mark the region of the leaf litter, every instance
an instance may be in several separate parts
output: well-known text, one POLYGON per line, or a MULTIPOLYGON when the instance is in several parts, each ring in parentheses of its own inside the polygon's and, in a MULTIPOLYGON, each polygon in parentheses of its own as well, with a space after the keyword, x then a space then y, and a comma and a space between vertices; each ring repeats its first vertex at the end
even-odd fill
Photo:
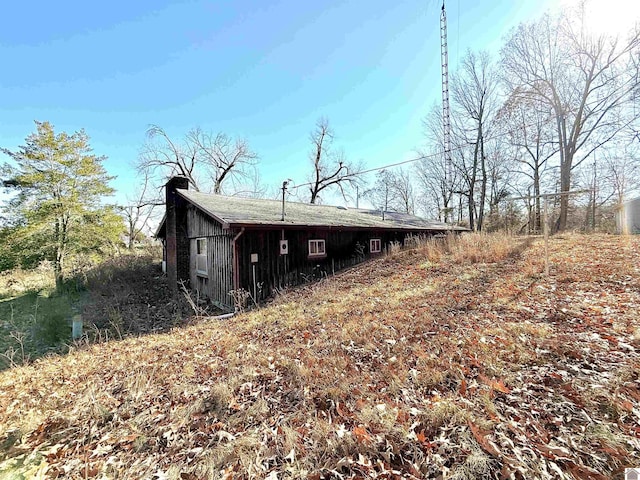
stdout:
POLYGON ((621 475, 625 467, 640 465, 640 327, 637 313, 640 306, 640 238, 566 235, 551 240, 551 275, 545 278, 541 241, 477 236, 445 241, 445 248, 430 240, 408 250, 371 261, 329 279, 282 293, 267 307, 222 322, 207 320, 160 334, 93 346, 0 373, 0 475, 19 472, 30 478, 152 478, 156 479, 245 478, 368 478, 513 479, 536 478, 603 479, 621 475))

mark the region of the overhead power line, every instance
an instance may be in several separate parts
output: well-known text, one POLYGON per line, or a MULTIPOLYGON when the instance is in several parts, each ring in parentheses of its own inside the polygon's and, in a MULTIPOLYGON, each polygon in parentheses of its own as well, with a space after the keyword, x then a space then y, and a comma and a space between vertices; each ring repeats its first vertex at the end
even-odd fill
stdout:
MULTIPOLYGON (((345 175, 344 178, 352 178, 369 173, 383 170, 432 158, 441 157, 447 153, 443 150, 438 150, 440 151, 431 154, 421 155, 417 157, 406 160, 367 169, 345 175)), ((529 124, 520 126, 517 129, 499 133, 485 137, 485 141, 491 141, 508 135, 514 133, 515 130, 522 130, 536 125, 536 123, 534 122, 529 124)), ((296 189, 302 187, 314 185, 314 182, 307 182, 296 185, 291 185, 287 188, 290 190, 296 189)), ((459 146, 455 147, 451 147, 449 151, 451 153, 463 150, 466 146, 459 146)))

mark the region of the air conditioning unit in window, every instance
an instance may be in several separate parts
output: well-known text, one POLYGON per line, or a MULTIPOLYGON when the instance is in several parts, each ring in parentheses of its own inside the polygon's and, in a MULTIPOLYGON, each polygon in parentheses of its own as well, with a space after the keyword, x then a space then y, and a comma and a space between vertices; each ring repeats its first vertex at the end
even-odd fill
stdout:
POLYGON ((288 240, 280 240, 280 255, 287 255, 288 253, 288 240))

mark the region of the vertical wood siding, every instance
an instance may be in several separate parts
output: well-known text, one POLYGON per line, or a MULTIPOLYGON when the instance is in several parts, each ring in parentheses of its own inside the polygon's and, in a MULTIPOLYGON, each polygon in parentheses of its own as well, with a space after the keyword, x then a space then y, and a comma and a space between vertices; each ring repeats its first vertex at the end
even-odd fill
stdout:
POLYGON ((190 258, 191 285, 193 290, 197 290, 199 294, 207 297, 220 307, 224 309, 232 309, 233 302, 229 292, 233 288, 232 237, 229 233, 224 231, 219 223, 202 214, 199 210, 190 207, 188 223, 191 253, 190 258), (207 238, 207 278, 196 274, 196 238, 207 238))
POLYGON ((337 271, 357 264, 372 256, 380 255, 369 253, 369 239, 380 238, 383 250, 392 242, 404 243, 407 234, 400 232, 372 231, 343 231, 320 229, 310 230, 285 230, 284 236, 289 242, 289 255, 279 255, 279 242, 282 237, 282 230, 246 230, 237 243, 240 271, 240 286, 252 294, 256 291, 257 300, 263 300, 274 294, 278 289, 299 284, 331 274, 337 271), (326 257, 308 257, 308 241, 312 239, 325 239, 326 257), (251 254, 258 254, 258 263, 251 264, 251 254))
POLYGON ((204 214, 198 209, 191 205, 188 212, 188 232, 189 238, 206 237, 225 234, 226 232, 222 229, 222 225, 204 214))

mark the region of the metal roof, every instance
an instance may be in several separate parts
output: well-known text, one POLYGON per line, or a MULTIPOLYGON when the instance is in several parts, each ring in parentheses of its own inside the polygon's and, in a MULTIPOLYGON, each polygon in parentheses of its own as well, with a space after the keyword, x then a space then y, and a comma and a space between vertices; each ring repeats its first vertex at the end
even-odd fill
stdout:
MULTIPOLYGON (((177 189, 176 192, 182 197, 222 224, 224 228, 260 226, 291 227, 305 227, 354 228, 440 232, 449 231, 466 231, 466 228, 429 220, 403 213, 393 212, 385 212, 383 221, 381 211, 291 202, 285 202, 285 220, 282 222, 282 202, 278 200, 257 199, 208 194, 190 190, 177 189)), ((162 235, 164 219, 158 230, 158 236, 162 235)))

